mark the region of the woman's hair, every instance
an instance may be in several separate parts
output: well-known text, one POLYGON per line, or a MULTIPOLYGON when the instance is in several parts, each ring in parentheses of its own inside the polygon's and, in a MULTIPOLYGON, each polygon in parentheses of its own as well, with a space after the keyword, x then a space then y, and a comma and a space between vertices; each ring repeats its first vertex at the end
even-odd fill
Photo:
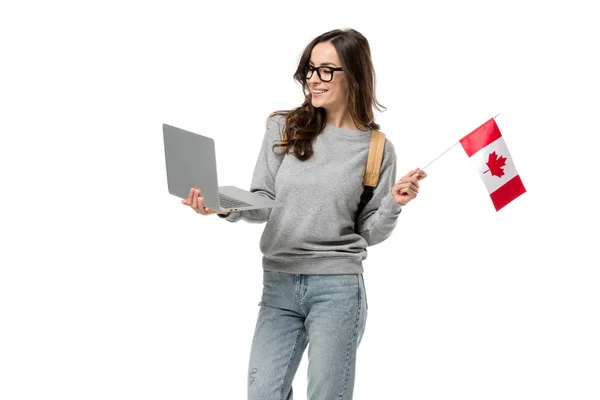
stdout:
POLYGON ((283 147, 285 153, 294 155, 303 162, 313 155, 312 141, 324 128, 326 123, 325 112, 324 108, 315 108, 311 102, 311 94, 305 74, 305 69, 309 63, 312 50, 319 43, 328 41, 332 43, 340 59, 345 76, 348 82, 348 96, 347 100, 350 114, 355 124, 359 127, 367 127, 373 129, 379 129, 379 125, 374 120, 374 108, 382 112, 385 108, 376 100, 375 87, 375 74, 368 41, 362 34, 355 30, 349 29, 340 30, 336 29, 325 33, 315 38, 305 49, 300 59, 294 78, 302 86, 305 97, 303 104, 291 110, 282 110, 274 112, 270 115, 285 115, 285 119, 282 142, 272 147, 283 147))

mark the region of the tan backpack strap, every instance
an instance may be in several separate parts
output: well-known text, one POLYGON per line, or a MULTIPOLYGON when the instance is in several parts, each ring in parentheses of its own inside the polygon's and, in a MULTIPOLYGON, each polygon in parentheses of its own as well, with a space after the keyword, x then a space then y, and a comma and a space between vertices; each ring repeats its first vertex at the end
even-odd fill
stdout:
POLYGON ((375 187, 377 184, 384 151, 385 138, 385 134, 376 130, 372 130, 372 135, 369 153, 363 181, 363 185, 368 186, 375 187))

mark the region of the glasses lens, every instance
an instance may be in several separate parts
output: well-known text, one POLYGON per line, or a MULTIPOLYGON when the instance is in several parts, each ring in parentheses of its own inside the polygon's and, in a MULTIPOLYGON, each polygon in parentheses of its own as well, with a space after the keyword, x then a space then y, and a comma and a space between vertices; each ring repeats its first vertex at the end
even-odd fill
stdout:
POLYGON ((310 66, 306 66, 305 69, 305 75, 306 79, 310 79, 312 76, 314 71, 310 66))
POLYGON ((331 69, 324 67, 320 68, 319 69, 319 73, 321 80, 325 81, 326 82, 331 81, 333 77, 333 72, 331 69))

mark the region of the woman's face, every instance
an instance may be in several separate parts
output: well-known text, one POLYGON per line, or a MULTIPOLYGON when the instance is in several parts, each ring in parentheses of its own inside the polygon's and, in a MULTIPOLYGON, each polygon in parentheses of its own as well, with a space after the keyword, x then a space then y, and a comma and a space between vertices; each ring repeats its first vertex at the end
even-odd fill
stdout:
MULTIPOLYGON (((330 112, 343 112, 347 107, 347 94, 348 90, 347 81, 343 71, 331 71, 327 69, 320 69, 322 80, 316 70, 312 71, 312 75, 307 81, 311 93, 312 105, 317 108, 321 107, 330 112), (334 73, 330 82, 325 81, 331 77, 331 73, 334 73)), ((309 65, 316 68, 321 67, 341 68, 342 66, 335 48, 331 42, 320 42, 312 49, 309 65)))

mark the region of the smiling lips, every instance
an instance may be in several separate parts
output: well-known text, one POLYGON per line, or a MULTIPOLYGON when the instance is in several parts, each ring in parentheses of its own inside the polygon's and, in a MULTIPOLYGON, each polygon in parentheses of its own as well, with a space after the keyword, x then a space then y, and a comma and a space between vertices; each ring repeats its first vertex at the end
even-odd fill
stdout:
POLYGON ((329 90, 323 89, 319 89, 321 90, 316 89, 313 89, 312 92, 313 95, 316 96, 322 95, 324 93, 328 91, 329 90))

